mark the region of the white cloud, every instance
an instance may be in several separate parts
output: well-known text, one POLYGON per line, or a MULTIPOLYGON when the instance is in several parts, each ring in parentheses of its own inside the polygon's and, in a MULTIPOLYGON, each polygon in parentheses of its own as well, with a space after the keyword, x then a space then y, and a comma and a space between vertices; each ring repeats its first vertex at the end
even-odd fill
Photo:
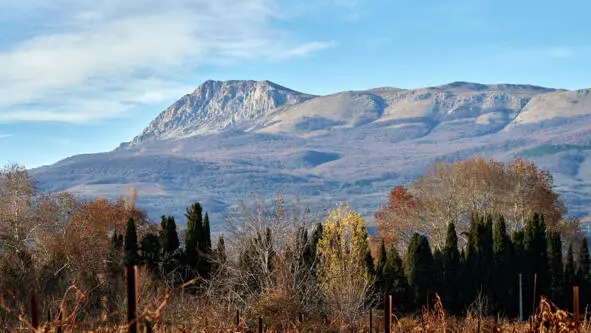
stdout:
POLYGON ((13 136, 12 134, 0 134, 0 139, 2 139, 9 138, 13 136))
MULTIPOLYGON (((157 103, 180 96, 192 89, 183 83, 189 81, 195 69, 205 65, 232 63, 243 60, 280 60, 305 55, 333 45, 333 43, 314 41, 298 45, 289 42, 289 35, 272 27, 272 21, 280 16, 276 2, 269 0, 176 0, 167 2, 130 0, 124 1, 115 0, 93 1, 56 0, 49 2, 38 0, 22 0, 17 4, 0 2, 0 11, 39 22, 40 28, 33 36, 8 45, 0 44, 0 122, 19 121, 49 121, 80 122, 121 116, 138 104, 157 103)), ((0 14, 0 20, 11 21, 0 14)))

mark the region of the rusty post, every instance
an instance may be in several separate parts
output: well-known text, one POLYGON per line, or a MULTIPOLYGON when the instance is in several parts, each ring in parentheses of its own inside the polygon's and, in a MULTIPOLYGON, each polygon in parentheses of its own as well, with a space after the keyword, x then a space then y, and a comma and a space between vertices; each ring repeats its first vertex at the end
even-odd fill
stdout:
POLYGON ((573 309, 575 320, 576 321, 578 322, 580 318, 579 319, 580 314, 579 303, 579 287, 577 286, 573 286, 573 309))
POLYGON ((37 294, 35 289, 31 289, 31 305, 32 325, 36 331, 39 327, 39 311, 37 294))
POLYGON ((137 295, 138 297, 137 282, 137 266, 130 266, 126 268, 127 272, 127 297, 128 317, 129 333, 139 333, 137 320, 138 302, 137 295))
POLYGON ((391 302, 391 296, 389 295, 388 294, 384 300, 384 333, 391 333, 391 308, 390 310, 391 302))
POLYGON ((259 317, 258 324, 258 333, 263 333, 263 321, 262 317, 259 317))
POLYGON ((369 333, 372 333, 373 327, 373 312, 371 307, 370 306, 369 313, 369 333))

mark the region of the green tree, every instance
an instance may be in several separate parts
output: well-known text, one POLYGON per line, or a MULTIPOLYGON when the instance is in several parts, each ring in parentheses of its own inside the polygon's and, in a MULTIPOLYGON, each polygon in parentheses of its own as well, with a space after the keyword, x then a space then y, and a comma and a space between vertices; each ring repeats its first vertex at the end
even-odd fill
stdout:
POLYGON ((160 241, 158 236, 150 233, 143 237, 140 243, 141 254, 141 258, 143 262, 151 273, 153 277, 160 277, 159 265, 161 261, 161 250, 160 241))
POLYGON ((588 245, 587 238, 583 237, 581 241, 579 252, 578 261, 577 259, 578 265, 576 276, 577 282, 579 286, 580 302, 580 308, 583 309, 590 303, 591 297, 591 274, 591 262, 588 245))
POLYGON ((180 245, 175 221, 174 217, 170 216, 168 217, 162 216, 160 238, 162 250, 166 257, 170 257, 176 252, 180 245))
POLYGON ((185 235, 185 251, 184 255, 185 259, 185 263, 188 267, 196 272, 198 267, 199 259, 199 250, 201 246, 203 229, 202 207, 199 202, 195 202, 186 209, 185 216, 187 220, 187 227, 185 235))
POLYGON ((432 292, 432 273, 431 269, 433 264, 433 257, 427 237, 416 233, 411 237, 406 258, 406 270, 409 284, 416 308, 418 310, 423 306, 429 304, 429 298, 432 292))
POLYGON ((458 249, 458 239, 454 223, 449 223, 446 236, 446 242, 443 251, 442 283, 443 287, 442 291, 442 300, 445 307, 451 314, 458 314, 461 310, 461 300, 460 296, 461 288, 461 260, 460 253, 458 249))
POLYGON ((576 282, 576 272, 574 260, 573 250, 572 243, 569 243, 567 251, 565 268, 564 273, 564 286, 565 288, 563 293, 565 296, 565 304, 572 305, 572 293, 573 287, 576 282))
POLYGON ((203 236, 204 240, 203 244, 203 250, 201 251, 210 252, 212 248, 211 235, 210 223, 208 213, 206 212, 204 216, 203 223, 203 236))
POLYGON ((549 275, 546 236, 546 230, 543 216, 536 213, 527 221, 525 228, 525 235, 524 240, 526 264, 528 271, 524 276, 524 290, 528 292, 524 294, 525 299, 532 299, 533 293, 534 275, 537 274, 537 289, 535 292, 536 296, 539 300, 539 295, 547 295, 549 291, 550 280, 549 275))
POLYGON ((494 302, 497 312, 508 311, 515 299, 515 288, 516 274, 513 267, 512 252, 512 246, 511 241, 507 233, 505 220, 503 216, 499 214, 494 221, 493 236, 493 253, 494 263, 493 267, 495 272, 493 279, 494 302))
POLYGON ((564 279, 562 255, 562 244, 559 232, 548 232, 547 235, 548 257, 548 261, 550 280, 550 296, 554 303, 564 307, 564 293, 563 295, 564 287, 564 279))
POLYGON ((115 311, 120 300, 119 296, 124 293, 124 251, 123 253, 124 240, 123 236, 115 232, 112 235, 106 262, 107 272, 107 279, 108 285, 106 288, 107 294, 107 304, 110 311, 115 311))
POLYGON ((129 218, 127 223, 127 227, 125 237, 124 247, 125 253, 125 266, 133 266, 138 264, 138 243, 137 230, 133 218, 129 218))

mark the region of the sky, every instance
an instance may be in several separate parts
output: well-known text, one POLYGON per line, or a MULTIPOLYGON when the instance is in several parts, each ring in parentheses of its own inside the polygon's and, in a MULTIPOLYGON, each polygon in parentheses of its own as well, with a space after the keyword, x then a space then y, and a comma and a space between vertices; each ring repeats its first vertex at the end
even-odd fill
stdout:
POLYGON ((556 88, 579 89, 591 87, 591 2, 586 0, 549 1, 545 0, 418 0, 414 1, 382 0, 142 0, 0 0, 0 164, 17 163, 30 168, 51 164, 71 155, 113 150, 122 142, 129 141, 165 108, 206 80, 269 80, 290 88, 311 94, 327 94, 345 90, 359 90, 383 86, 410 88, 438 85, 456 81, 530 84, 556 88))

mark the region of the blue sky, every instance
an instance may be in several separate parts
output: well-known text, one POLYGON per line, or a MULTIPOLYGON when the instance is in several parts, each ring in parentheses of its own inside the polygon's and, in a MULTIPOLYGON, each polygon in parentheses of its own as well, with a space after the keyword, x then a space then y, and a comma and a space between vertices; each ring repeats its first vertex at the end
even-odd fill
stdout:
POLYGON ((31 167, 53 163, 70 155, 110 150, 139 133, 160 111, 207 79, 267 79, 296 90, 317 94, 385 86, 412 88, 462 81, 486 83, 525 83, 558 88, 577 89, 591 87, 591 2, 582 0, 572 1, 439 0, 409 1, 381 0, 174 0, 170 1, 140 0, 21 0, 0 2, 0 163, 15 162, 31 167))

